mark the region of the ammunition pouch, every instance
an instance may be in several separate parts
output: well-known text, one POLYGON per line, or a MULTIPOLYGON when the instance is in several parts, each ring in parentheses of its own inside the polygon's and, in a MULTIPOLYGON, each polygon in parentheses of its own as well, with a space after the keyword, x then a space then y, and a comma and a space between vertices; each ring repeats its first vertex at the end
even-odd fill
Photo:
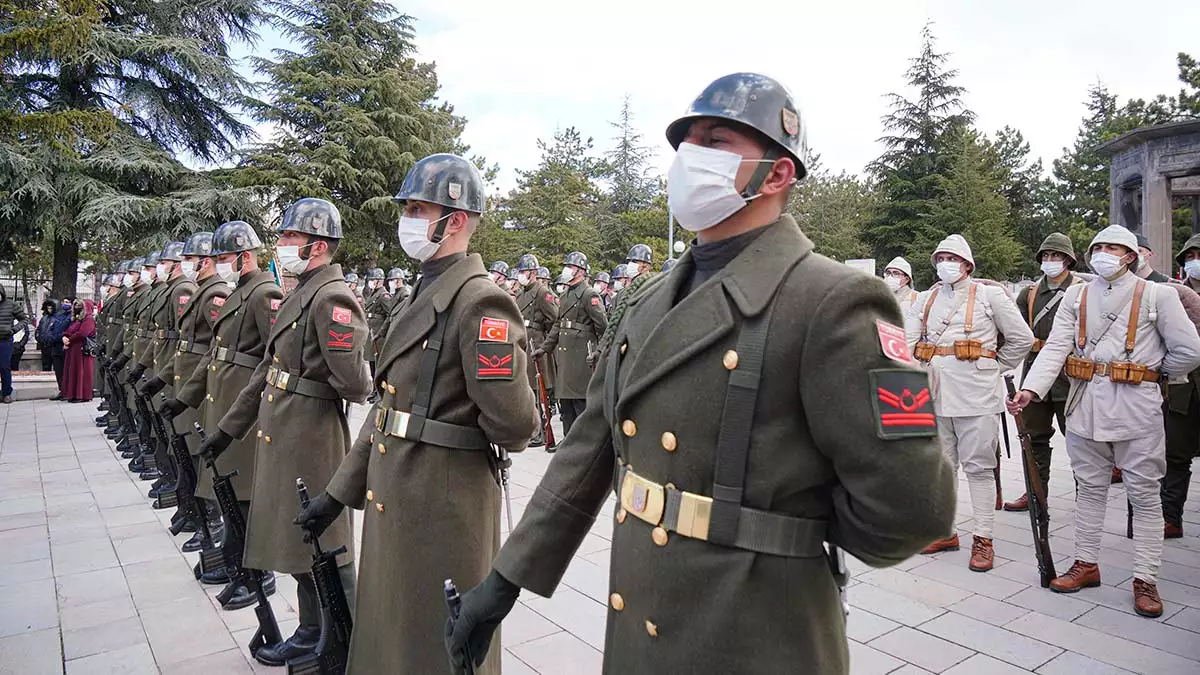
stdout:
POLYGON ((920 361, 925 362, 931 361, 935 354, 936 349, 936 345, 930 342, 920 341, 914 347, 913 353, 915 358, 920 361))
POLYGON ((1159 372, 1145 365, 1127 361, 1099 362, 1072 356, 1068 356, 1065 368, 1066 375, 1071 378, 1089 382, 1095 377, 1107 377, 1114 383, 1123 384, 1138 385, 1144 382, 1158 382, 1160 378, 1159 372))
POLYGON ((1086 382, 1090 382, 1093 378, 1095 371, 1096 362, 1090 360, 1068 355, 1065 365, 1064 370, 1068 377, 1086 382))
POLYGON ((983 354, 982 342, 978 340, 966 339, 953 341, 953 352, 956 359, 967 361, 977 361, 983 354))

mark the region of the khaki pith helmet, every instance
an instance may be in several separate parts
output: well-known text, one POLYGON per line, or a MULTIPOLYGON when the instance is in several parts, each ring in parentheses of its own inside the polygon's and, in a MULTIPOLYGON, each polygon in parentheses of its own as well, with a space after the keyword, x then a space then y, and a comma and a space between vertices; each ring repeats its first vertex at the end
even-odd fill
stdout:
POLYGON ((1035 260, 1040 263, 1042 258, 1042 253, 1049 251, 1053 251, 1061 253, 1068 256, 1070 260, 1069 264, 1067 265, 1068 269, 1074 269, 1077 261, 1070 238, 1064 234, 1055 232, 1048 235, 1042 243, 1035 256, 1035 260))
POLYGON ((1200 234, 1195 234, 1186 241, 1176 258, 1177 263, 1182 267, 1185 262, 1184 257, 1188 250, 1195 249, 1200 249, 1200 234))

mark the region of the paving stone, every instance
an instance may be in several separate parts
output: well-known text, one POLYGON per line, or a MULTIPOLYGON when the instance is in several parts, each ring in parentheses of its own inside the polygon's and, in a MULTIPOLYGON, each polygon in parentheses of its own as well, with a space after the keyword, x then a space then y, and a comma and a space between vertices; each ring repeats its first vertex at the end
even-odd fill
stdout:
POLYGON ((71 630, 64 630, 62 635, 64 659, 71 660, 145 643, 146 639, 140 620, 136 616, 124 619, 96 624, 88 627, 71 630))
POLYGON ((538 673, 508 650, 506 650, 502 653, 501 660, 501 669, 504 675, 539 675, 538 673))
POLYGON ((900 624, 862 609, 854 609, 848 616, 846 622, 846 631, 847 637, 858 642, 865 643, 897 628, 900 624))
POLYGON ((44 511, 44 502, 41 496, 29 497, 5 499, 0 499, 0 518, 5 518, 13 516, 31 513, 36 513, 44 511))
POLYGON ((560 626, 597 649, 603 649, 604 643, 605 622, 607 617, 607 607, 598 603, 572 589, 559 586, 552 598, 533 597, 526 602, 527 607, 555 624, 560 626))
POLYGON ((1074 621, 1075 624, 1089 627, 1111 635, 1118 635, 1129 640, 1196 661, 1200 661, 1200 638, 1192 631, 1148 620, 1135 614, 1124 613, 1105 607, 1097 607, 1074 621))
POLYGON ((505 619, 501 627, 501 639, 504 646, 510 648, 520 644, 559 632, 562 628, 529 608, 522 602, 518 602, 510 613, 505 619))
POLYGON ((889 675, 930 675, 930 671, 923 669, 911 664, 906 664, 898 669, 890 672, 889 675))
POLYGON ((0 637, 53 628, 58 625, 57 604, 53 579, 42 579, 8 587, 0 597, 0 637))
POLYGON ((1019 667, 1031 670, 1043 664, 1061 653, 1061 649, 969 617, 952 613, 947 613, 919 627, 920 631, 932 634, 973 650, 996 658, 1019 667))
POLYGON ((162 667, 207 655, 236 649, 229 630, 208 606, 196 604, 191 598, 143 609, 140 614, 145 627, 145 632, 158 665, 162 667))
MULTIPOLYGON (((943 608, 960 601, 971 595, 971 592, 918 575, 913 572, 907 572, 891 569, 880 569, 858 578, 862 582, 904 595, 926 604, 943 608)), ((920 570, 927 566, 915 568, 920 570)))
POLYGON ((1028 588, 1015 595, 1008 598, 1004 602, 1068 621, 1072 621, 1086 612, 1091 610, 1095 605, 1077 597, 1080 594, 1062 594, 1038 587, 1028 588))
POLYGON ((63 607, 76 607, 111 600, 129 597, 130 591, 126 581, 125 574, 120 567, 68 575, 55 575, 59 605, 63 607))
POLYGON ((1003 625, 1026 613, 1027 609, 979 595, 974 595, 948 607, 951 611, 964 615, 998 626, 1003 625))
POLYGON ((1200 633, 1200 609, 1190 608, 1186 607, 1166 621, 1168 624, 1189 630, 1193 632, 1200 633))
POLYGON ((159 675, 159 670, 156 666, 148 644, 143 643, 66 662, 65 675, 159 675))
POLYGON ((977 654, 945 671, 943 675, 1018 675, 1027 674, 1032 672, 1015 666, 1009 663, 990 657, 984 654, 977 654))
POLYGON ((63 632, 77 630, 137 617, 137 613, 130 596, 127 593, 119 597, 90 604, 74 606, 61 606, 58 612, 63 632))
POLYGON ((897 667, 904 665, 903 662, 882 652, 852 640, 848 644, 850 663, 850 675, 880 675, 893 672, 897 667))
POLYGON ((168 559, 176 560, 179 556, 179 551, 166 532, 159 532, 117 540, 114 544, 118 559, 122 565, 126 565, 153 560, 168 559))
POLYGON ((569 566, 563 578, 563 583, 568 586, 600 603, 606 603, 609 593, 609 572, 607 566, 602 567, 583 561, 579 561, 569 566))
POLYGON ((101 540, 97 539, 70 543, 56 544, 51 547, 51 551, 55 574, 71 574, 108 568, 118 566, 119 563, 112 545, 110 541, 106 539, 101 540))
POLYGON ((1067 651, 1041 667, 1035 672, 1042 675, 1134 675, 1130 671, 1084 656, 1075 652, 1067 651))
POLYGON ((62 668, 62 651, 59 630, 54 628, 0 638, 0 675, 25 675, 59 673, 62 668))
POLYGON ((912 574, 925 577, 969 592, 1001 600, 1017 593, 1025 588, 1022 584, 987 573, 974 572, 965 566, 954 565, 941 561, 935 561, 912 570, 912 574))
POLYGON ((147 508, 146 503, 100 509, 106 527, 110 528, 140 523, 156 523, 157 519, 153 509, 147 508))
POLYGON ((903 626, 868 643, 869 646, 908 662, 935 672, 940 672, 969 657, 973 652, 942 639, 914 629, 903 626))
MULTIPOLYGON (((52 565, 49 559, 41 559, 4 565, 0 574, 0 588, 15 585, 21 585, 33 581, 45 579, 52 579, 53 575, 52 565)), ((0 597, 4 593, 0 591, 0 597)))
POLYGON ((539 673, 554 673, 558 675, 596 675, 601 673, 602 661, 601 652, 573 635, 565 632, 561 632, 519 645, 510 650, 516 657, 539 673))
POLYGON ((0 518, 0 532, 36 526, 45 526, 47 521, 47 517, 45 512, 34 512, 0 518))
POLYGON ((1152 672, 1156 675, 1195 675, 1200 665, 1196 662, 1150 648, 1120 637, 1036 613, 1030 613, 1007 625, 1007 629, 1110 664, 1139 672, 1152 672))
MULTIPOLYGON (((239 650, 231 649, 226 651, 201 657, 183 662, 171 664, 169 669, 164 669, 172 675, 212 675, 218 673, 222 675, 249 675, 254 672, 239 650)), ((276 671, 284 671, 277 667, 276 671)))
POLYGON ((124 568, 129 590, 136 607, 142 612, 151 607, 189 598, 197 602, 205 602, 206 593, 178 559, 164 559, 129 565, 124 568))
POLYGON ((866 583, 854 586, 853 592, 848 592, 847 597, 852 608, 860 608, 907 626, 917 626, 943 613, 944 609, 927 605, 918 601, 866 583))

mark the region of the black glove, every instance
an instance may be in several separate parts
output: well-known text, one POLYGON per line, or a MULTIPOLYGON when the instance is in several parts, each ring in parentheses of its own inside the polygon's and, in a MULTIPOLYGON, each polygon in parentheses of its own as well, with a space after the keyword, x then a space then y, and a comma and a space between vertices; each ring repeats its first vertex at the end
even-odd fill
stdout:
POLYGON ((462 603, 458 620, 448 619, 445 631, 445 644, 453 673, 461 674, 466 672, 466 657, 468 650, 476 666, 480 666, 486 658, 494 632, 513 607, 519 595, 520 587, 503 578, 494 569, 484 581, 461 596, 462 603))
POLYGON ((232 436, 217 428, 215 432, 209 435, 201 444, 198 449, 198 454, 202 456, 211 456, 214 460, 222 454, 234 440, 232 436))
POLYGON ((311 500, 308 505, 301 510, 293 522, 306 530, 305 541, 309 541, 311 536, 320 536, 340 515, 345 507, 341 502, 327 493, 323 493, 311 500))
POLYGON ((146 369, 145 365, 137 364, 130 369, 126 382, 128 384, 132 386, 139 380, 144 373, 146 369))
POLYGON ((129 360, 128 356, 122 354, 114 359, 110 366, 110 372, 115 375, 122 369, 129 360))
POLYGON ((152 376, 151 378, 139 384, 137 388, 139 393, 143 396, 150 397, 157 393, 166 387, 166 382, 157 376, 152 376))
POLYGON ((159 414, 168 421, 182 413, 188 408, 187 404, 173 398, 166 400, 158 410, 159 414))
POLYGON ((540 358, 545 355, 545 350, 538 348, 533 350, 530 354, 530 358, 536 359, 540 358))

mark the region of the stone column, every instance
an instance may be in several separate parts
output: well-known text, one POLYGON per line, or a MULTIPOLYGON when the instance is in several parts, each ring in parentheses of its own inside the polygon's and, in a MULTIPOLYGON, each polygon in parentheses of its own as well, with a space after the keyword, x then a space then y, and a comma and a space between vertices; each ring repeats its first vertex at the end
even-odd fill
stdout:
POLYGON ((1150 243, 1153 250, 1163 257, 1163 252, 1170 259, 1172 246, 1171 235, 1171 203, 1170 180, 1155 169, 1157 162, 1147 162, 1146 166, 1147 170, 1144 176, 1142 197, 1143 201, 1142 207, 1143 231, 1150 243))

